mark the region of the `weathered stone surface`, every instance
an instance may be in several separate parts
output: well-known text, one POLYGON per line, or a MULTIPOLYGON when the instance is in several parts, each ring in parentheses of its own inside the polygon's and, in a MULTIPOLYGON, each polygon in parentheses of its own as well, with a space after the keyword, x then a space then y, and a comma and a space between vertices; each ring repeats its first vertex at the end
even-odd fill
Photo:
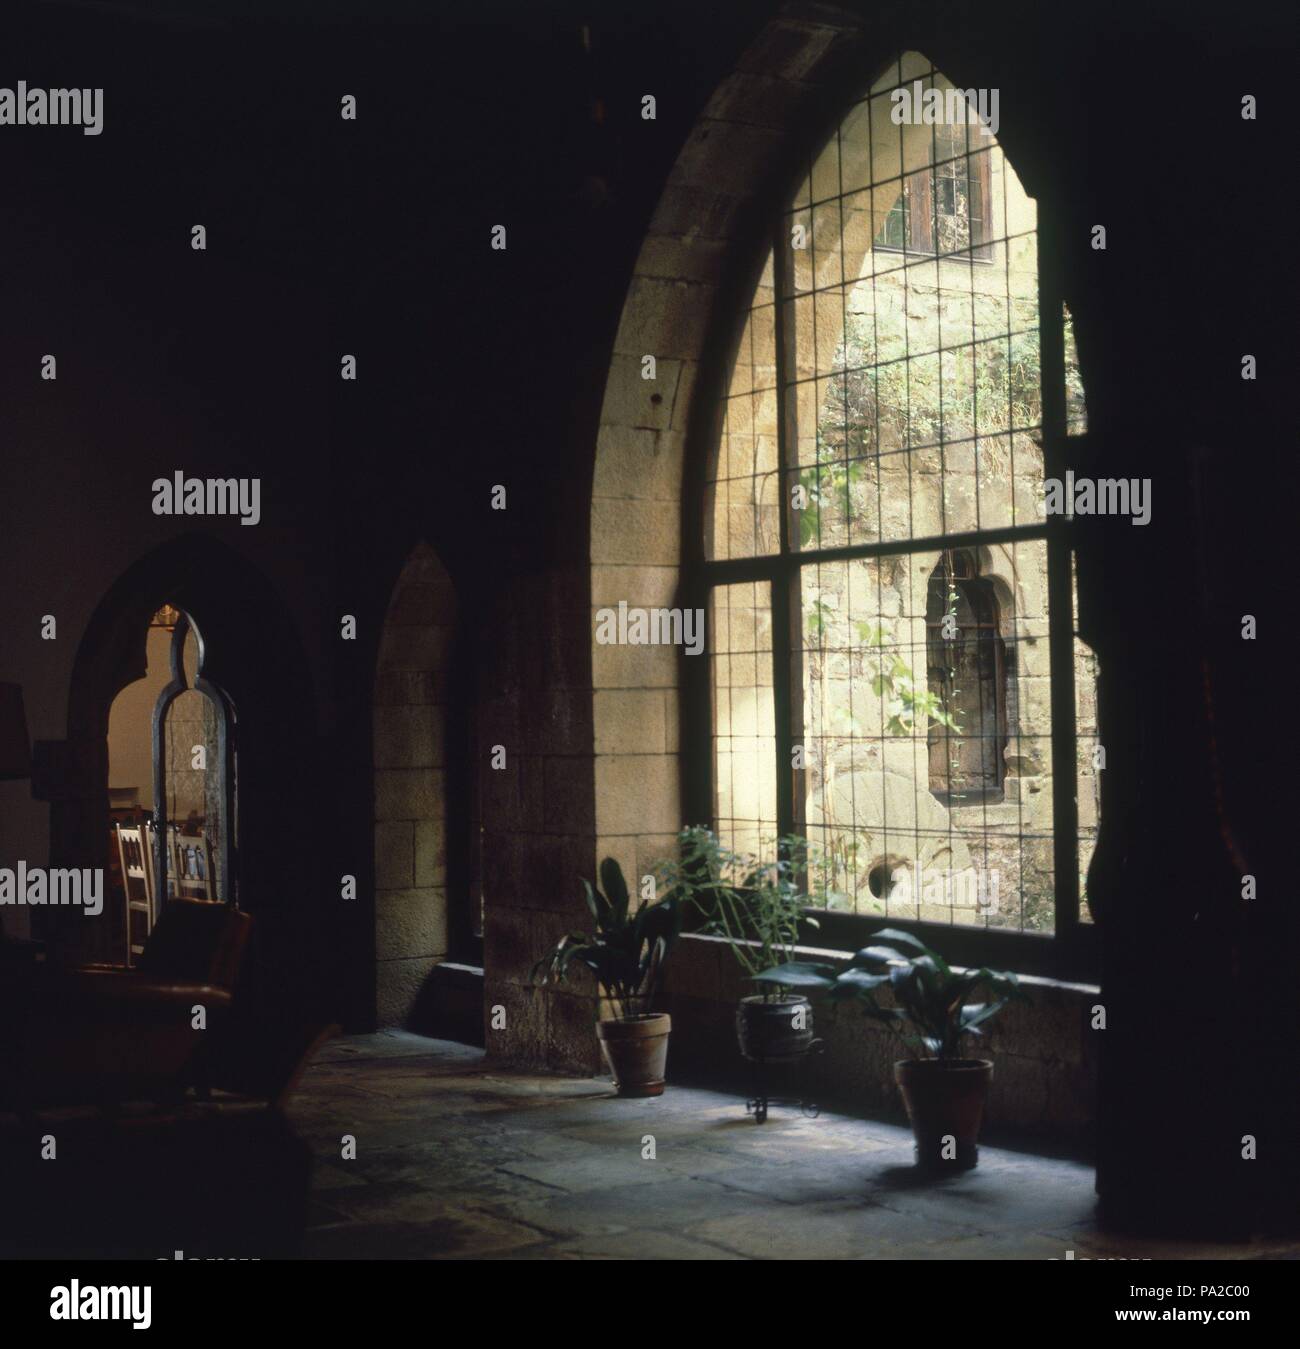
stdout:
POLYGON ((379 892, 376 897, 376 956, 382 960, 424 956, 441 957, 447 952, 447 926, 446 891, 440 888, 427 887, 379 892))
MULTIPOLYGON (((577 1079, 495 1069, 478 1053, 395 1031, 332 1042, 309 1069, 290 1114, 316 1154, 307 1256, 336 1258, 959 1259, 1156 1258, 1295 1257, 1300 1246, 1279 1240, 1232 1246, 1106 1235, 1097 1227, 1091 1167, 982 1145, 978 1169, 929 1183, 916 1174, 909 1128, 827 1112, 814 1120, 778 1104, 761 1129, 746 1117, 741 1097, 671 1083, 662 1098, 617 1099, 607 1078, 577 1079), (340 1161, 338 1135, 346 1130, 359 1140, 356 1161, 340 1161), (643 1156, 645 1136, 655 1139, 655 1157, 643 1156)), ((491 985, 487 994, 536 1037, 541 1004, 512 986, 491 985)), ((576 1041, 594 1042, 589 1005, 576 997, 561 1016, 576 1041)), ((675 1020, 674 1041, 689 1032, 675 1020)))
POLYGON ((374 702, 376 706, 411 706, 445 701, 445 670, 381 670, 376 676, 374 702))
POLYGON ((484 957, 486 970, 511 971, 521 983, 528 980, 532 966, 547 953, 561 934, 553 923, 543 923, 543 916, 532 910, 506 907, 499 904, 486 910, 484 925, 484 957))
POLYGON ((656 503, 637 500, 609 500, 604 498, 593 500, 591 554, 593 563, 672 565, 679 559, 680 541, 675 532, 665 527, 662 510, 656 503))
POLYGON ((705 116, 720 121, 733 122, 781 130, 789 126, 793 109, 808 92, 787 78, 737 72, 721 84, 705 108, 705 116))
POLYGON ((646 237, 637 261, 636 272, 638 277, 678 279, 701 282, 716 282, 722 275, 728 256, 727 246, 719 241, 651 233, 646 237))
POLYGON ((585 755, 564 756, 552 755, 544 760, 545 799, 544 828, 561 835, 576 822, 590 819, 592 814, 593 790, 591 759, 585 755))
POLYGON ((381 639, 380 662, 381 668, 391 670, 434 670, 444 663, 447 644, 446 630, 437 627, 416 625, 399 625, 385 628, 381 639))
POLYGON ((414 824, 410 821, 378 821, 375 826, 375 885, 380 890, 410 886, 415 880, 414 859, 414 824))
POLYGON ((376 768, 438 768, 444 761, 446 715, 444 709, 435 705, 424 704, 408 706, 383 706, 376 708, 374 719, 374 760, 376 768))
POLYGON ((634 854, 626 868, 630 887, 632 887, 632 878, 636 878, 636 885, 640 886, 647 875, 655 875, 660 863, 678 854, 677 834, 639 834, 632 842, 634 854))
POLYGON ((588 976, 574 980, 563 988, 551 992, 547 1028, 548 1065, 561 1071, 588 1073, 599 1071, 600 1055, 595 1029, 596 1001, 594 994, 594 980, 588 976))
POLYGON ((676 756, 660 755, 600 755, 596 761, 597 828, 601 835, 627 835, 643 833, 665 834, 675 832, 680 823, 678 764, 676 756))
MULTIPOLYGON (((404 570, 403 580, 394 595, 385 620, 386 624, 435 627, 448 624, 455 617, 455 603, 454 592, 449 582, 409 581, 404 570)), ((451 633, 445 632, 443 637, 448 639, 451 633)))
MULTIPOLYGON (((604 644, 593 647, 593 679, 597 688, 675 688, 680 652, 678 648, 666 645, 649 645, 639 646, 612 644, 604 644)), ((593 609, 593 635, 596 615, 593 609)))
POLYGON ((529 699, 524 712, 524 744, 528 751, 547 756, 573 756, 590 754, 593 734, 592 724, 593 714, 590 689, 548 688, 529 699))
POLYGON ((378 962, 376 970, 376 990, 377 1018, 380 1026, 400 1026, 404 1023, 434 962, 432 958, 422 957, 407 959, 386 959, 378 962))
POLYGON ((650 233, 690 240, 726 241, 732 237, 747 202, 747 197, 716 190, 706 185, 701 186, 679 183, 666 190, 660 198, 650 222, 650 233))
POLYGON ((671 962, 667 967, 666 988, 675 1000, 678 996, 717 1001, 723 996, 720 969, 722 961, 735 961, 729 945, 720 938, 694 936, 689 940, 682 939, 675 948, 671 962))
POLYGON ((442 884, 445 880, 445 825, 441 818, 415 821, 413 826, 414 862, 414 883, 418 886, 430 886, 442 884))
POLYGON ((541 757, 524 755, 513 751, 506 744, 505 766, 499 769, 491 768, 481 776, 485 820, 508 822, 512 830, 541 832, 544 827, 545 805, 545 761, 541 757))
POLYGON ((618 754, 663 754, 667 748, 664 692, 659 690, 605 690, 594 694, 594 710, 597 728, 596 748, 597 755, 618 754))
POLYGON ((490 1061, 498 1058, 513 1064, 533 1064, 545 1067, 546 1028, 548 1000, 543 992, 514 982, 493 978, 489 975, 485 984, 485 1024, 486 1052, 490 1061))
POLYGON ((831 59, 838 48, 845 46, 848 40, 845 30, 811 22, 801 22, 794 19, 783 19, 768 25, 742 56, 738 66, 741 71, 762 75, 777 76, 790 81, 811 79, 821 64, 831 59))
POLYGON ((681 376, 681 363, 666 356, 660 360, 657 350, 614 355, 601 413, 601 424, 624 428, 645 428, 654 431, 666 431, 670 428, 678 381, 681 376), (641 357, 646 354, 656 355, 656 378, 652 380, 643 379, 641 357))
POLYGON ((378 821, 429 819, 442 809, 441 792, 442 774, 435 770, 423 769, 380 769, 375 772, 375 816, 378 821))
POLYGON ((614 345, 617 353, 633 357, 638 363, 637 378, 643 378, 639 368, 641 357, 647 354, 662 358, 690 360, 698 352, 707 328, 716 292, 711 284, 677 279, 638 276, 633 279, 628 304, 614 345))
POLYGON ((656 500, 666 504, 669 519, 679 506, 682 491, 683 448, 681 435, 676 432, 605 424, 599 430, 593 494, 602 498, 656 500))
MULTIPOLYGON (((601 564, 593 566, 591 602, 594 610, 605 607, 616 608, 621 600, 631 607, 654 608, 674 606, 680 581, 680 573, 676 566, 653 567, 640 564, 601 564)), ((595 632, 593 615, 593 637, 595 632)))

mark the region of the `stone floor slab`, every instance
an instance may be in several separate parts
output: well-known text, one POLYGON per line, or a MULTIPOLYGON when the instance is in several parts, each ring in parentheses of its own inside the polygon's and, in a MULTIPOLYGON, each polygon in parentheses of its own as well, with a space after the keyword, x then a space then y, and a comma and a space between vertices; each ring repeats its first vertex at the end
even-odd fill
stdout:
POLYGON ((1092 1169, 1080 1163, 982 1147, 979 1169, 937 1181, 916 1171, 909 1129, 832 1113, 809 1119, 795 1109, 777 1109, 759 1126, 736 1095, 674 1085, 659 1099, 618 1099, 608 1080, 507 1071, 478 1050, 395 1031, 339 1039, 326 1046, 307 1073, 290 1115, 316 1157, 305 1257, 326 1259, 927 1259, 994 1260, 1085 1258, 1296 1258, 1300 1247, 1286 1241, 1235 1246, 1144 1241, 1103 1232, 1097 1224, 1092 1169), (356 1138, 355 1160, 341 1157, 344 1133, 356 1138))

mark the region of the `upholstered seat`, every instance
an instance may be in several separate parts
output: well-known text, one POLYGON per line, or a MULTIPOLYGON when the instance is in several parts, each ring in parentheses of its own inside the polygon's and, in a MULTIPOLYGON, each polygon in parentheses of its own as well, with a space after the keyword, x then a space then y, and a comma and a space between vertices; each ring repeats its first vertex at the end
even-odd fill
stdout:
POLYGON ((187 1085, 204 1082, 204 1052, 232 1008, 239 971, 252 928, 252 917, 225 905, 179 899, 168 902, 135 968, 104 966, 43 970, 0 993, 5 1003, 3 1037, 8 1043, 0 1089, 0 1102, 22 1110, 56 1102, 107 1103, 138 1097, 165 1097, 179 1094, 187 1085))

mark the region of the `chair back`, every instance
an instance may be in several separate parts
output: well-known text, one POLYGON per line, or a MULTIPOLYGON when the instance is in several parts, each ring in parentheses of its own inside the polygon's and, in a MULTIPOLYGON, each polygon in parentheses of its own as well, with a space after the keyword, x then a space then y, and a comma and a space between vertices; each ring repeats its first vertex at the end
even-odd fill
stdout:
POLYGON ((127 952, 126 965, 131 966, 142 953, 156 915, 156 899, 153 858, 151 847, 151 833, 147 826, 117 824, 115 828, 122 882, 126 903, 126 916, 125 920, 127 952))
POLYGON ((192 835, 182 834, 176 826, 169 826, 169 854, 172 858, 178 896, 212 901, 216 899, 215 885, 210 844, 206 834, 192 835))

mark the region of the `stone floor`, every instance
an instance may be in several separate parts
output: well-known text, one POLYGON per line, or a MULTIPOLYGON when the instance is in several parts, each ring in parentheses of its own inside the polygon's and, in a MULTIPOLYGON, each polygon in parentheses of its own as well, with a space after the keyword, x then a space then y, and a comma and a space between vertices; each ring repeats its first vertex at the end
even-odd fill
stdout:
POLYGON ((1242 1258, 1295 1253, 1282 1245, 1218 1246, 1107 1236, 1096 1229, 1091 1169, 1075 1163, 982 1147, 979 1170, 940 1181, 920 1182, 911 1163, 911 1134, 889 1125, 828 1114, 808 1120, 792 1109, 775 1107, 766 1124, 757 1126, 734 1096, 673 1085, 657 1100, 618 1100, 608 1082, 492 1070, 478 1050, 395 1031, 337 1040, 311 1066, 290 1113, 317 1158, 305 1255, 315 1258, 975 1258, 1038 1259, 1120 1257, 1242 1258), (342 1160, 343 1135, 355 1137, 355 1160, 342 1160))

